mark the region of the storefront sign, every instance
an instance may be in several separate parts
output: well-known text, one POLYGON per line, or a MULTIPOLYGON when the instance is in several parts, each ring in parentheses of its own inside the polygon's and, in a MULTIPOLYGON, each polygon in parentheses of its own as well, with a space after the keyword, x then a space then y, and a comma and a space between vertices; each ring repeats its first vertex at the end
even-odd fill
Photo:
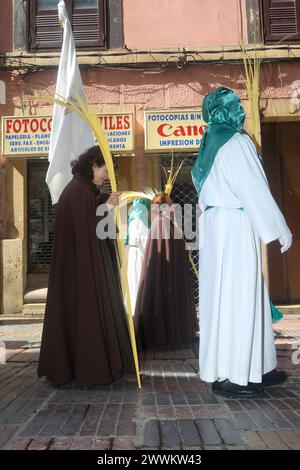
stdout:
MULTIPOLYGON (((41 116, 29 117, 22 116, 18 117, 15 116, 11 117, 2 117, 2 152, 4 156, 16 157, 18 156, 47 155, 49 151, 49 146, 51 129, 52 117, 41 116)), ((133 131, 133 113, 116 113, 114 114, 104 114, 98 115, 100 121, 104 132, 107 136, 111 151, 114 153, 132 153, 134 148, 133 131)))
POLYGON ((200 108, 188 109, 156 110, 145 110, 145 147, 146 151, 158 152, 198 150, 200 142, 205 130, 205 123, 202 118, 202 113, 200 108))
POLYGON ((133 152, 134 148, 134 134, 133 129, 134 125, 133 118, 133 114, 129 113, 127 114, 123 114, 107 114, 99 115, 100 123, 101 121, 103 131, 107 135, 108 141, 110 148, 113 153, 128 153, 133 152))
POLYGON ((8 156, 31 155, 37 154, 42 155, 48 154, 52 117, 24 117, 26 116, 18 117, 2 117, 2 151, 3 155, 8 156))

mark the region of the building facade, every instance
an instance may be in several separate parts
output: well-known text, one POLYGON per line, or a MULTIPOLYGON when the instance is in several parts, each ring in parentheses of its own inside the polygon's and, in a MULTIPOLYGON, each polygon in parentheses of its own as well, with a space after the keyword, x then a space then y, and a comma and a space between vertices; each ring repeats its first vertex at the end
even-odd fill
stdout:
MULTIPOLYGON (((174 201, 194 203, 198 200, 191 181, 190 173, 204 129, 201 113, 201 102, 204 95, 220 85, 230 87, 241 96, 247 113, 246 125, 250 118, 248 101, 243 79, 242 42, 250 55, 256 43, 261 58, 260 103, 262 152, 272 191, 283 212, 294 235, 294 247, 282 257, 275 242, 265 251, 265 273, 268 279, 272 298, 277 304, 295 305, 300 303, 300 287, 298 267, 300 256, 300 145, 300 1, 254 0, 90 0, 65 0, 74 33, 81 73, 87 99, 101 120, 117 159, 118 189, 138 189, 148 186, 162 188, 164 176, 162 169, 174 154, 176 160, 186 159, 185 166, 174 188, 174 201)), ((57 15, 57 0, 0 0, 0 113, 2 117, 0 183, 0 257, 1 264, 0 312, 6 315, 20 313, 34 314, 43 312, 52 247, 55 216, 45 181, 52 108, 33 97, 54 95, 62 34, 57 15)))

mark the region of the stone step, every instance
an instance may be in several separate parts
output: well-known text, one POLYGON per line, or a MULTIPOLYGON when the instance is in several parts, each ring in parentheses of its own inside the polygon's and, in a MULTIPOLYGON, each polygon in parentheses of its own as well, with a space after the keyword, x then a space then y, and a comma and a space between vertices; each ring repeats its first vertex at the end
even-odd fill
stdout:
POLYGON ((39 274, 28 274, 27 279, 27 287, 24 296, 23 309, 22 313, 26 316, 43 316, 45 311, 45 304, 46 302, 49 278, 49 273, 41 273, 39 274))
POLYGON ((276 306, 282 314, 287 315, 291 314, 295 315, 299 315, 300 313, 300 305, 296 304, 292 304, 294 305, 276 305, 276 306))
POLYGON ((27 317, 29 316, 36 317, 44 316, 45 310, 45 302, 41 302, 41 303, 36 302, 34 303, 27 303, 23 305, 23 309, 22 314, 27 317))
POLYGON ((47 287, 44 287, 40 288, 30 288, 32 289, 26 291, 24 295, 24 304, 44 303, 46 302, 47 294, 47 287))

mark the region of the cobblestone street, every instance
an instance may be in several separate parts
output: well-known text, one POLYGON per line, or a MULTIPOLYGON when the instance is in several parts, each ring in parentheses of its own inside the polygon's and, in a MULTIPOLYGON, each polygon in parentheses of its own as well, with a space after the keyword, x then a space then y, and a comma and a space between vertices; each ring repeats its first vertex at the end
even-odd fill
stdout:
POLYGON ((264 398, 249 400, 232 400, 214 396, 211 392, 210 386, 200 381, 197 374, 198 361, 192 349, 168 355, 160 353, 141 362, 141 371, 144 375, 142 391, 138 391, 135 384, 118 382, 112 385, 83 387, 72 385, 53 387, 37 377, 36 372, 42 326, 42 319, 1 319, 0 324, 0 340, 5 341, 7 352, 7 363, 0 365, 0 449, 28 449, 32 450, 53 449, 196 449, 300 449, 300 366, 299 362, 300 316, 287 316, 275 325, 279 367, 289 373, 289 380, 282 386, 276 386, 266 389, 264 398))

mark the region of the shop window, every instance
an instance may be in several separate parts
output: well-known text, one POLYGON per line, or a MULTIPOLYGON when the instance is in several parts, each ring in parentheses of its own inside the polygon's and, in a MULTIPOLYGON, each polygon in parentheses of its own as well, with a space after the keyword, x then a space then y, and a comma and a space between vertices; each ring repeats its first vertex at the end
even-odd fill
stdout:
MULTIPOLYGON (((106 47, 106 17, 105 0, 65 0, 69 18, 71 22, 76 46, 79 49, 92 50, 106 47)), ((52 50, 59 49, 62 44, 62 29, 59 24, 57 6, 58 0, 29 0, 29 50, 52 50)))
MULTIPOLYGON (((29 161, 28 164, 28 252, 28 273, 46 273, 50 271, 51 260, 53 251, 55 218, 55 206, 52 206, 51 198, 49 190, 45 180, 49 163, 45 160, 38 161, 29 161)), ((111 186, 109 181, 106 181, 103 187, 103 192, 111 192, 111 186)), ((115 168, 116 180, 118 183, 118 161, 115 161, 115 168)))
POLYGON ((51 199, 48 187, 45 181, 48 165, 47 161, 28 162, 28 273, 42 273, 49 272, 53 248, 54 233, 55 209, 51 203, 51 199))
POLYGON ((261 4, 262 8, 263 30, 265 43, 300 43, 300 0, 262 0, 261 4))

